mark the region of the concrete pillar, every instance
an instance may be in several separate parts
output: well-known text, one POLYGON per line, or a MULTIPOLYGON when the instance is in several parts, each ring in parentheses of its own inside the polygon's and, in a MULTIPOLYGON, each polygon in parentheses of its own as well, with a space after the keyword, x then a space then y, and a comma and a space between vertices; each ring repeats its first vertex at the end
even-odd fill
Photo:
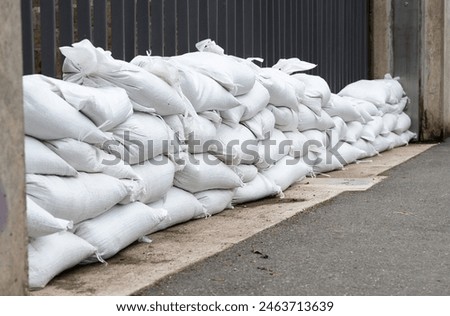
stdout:
POLYGON ((393 36, 392 32, 393 24, 393 9, 392 0, 370 0, 371 14, 371 19, 370 23, 371 35, 371 74, 373 79, 383 78, 386 73, 393 73, 393 36))
POLYGON ((444 6, 445 6, 444 11, 444 59, 443 76, 444 74, 443 83, 443 92, 444 114, 445 138, 450 137, 450 0, 446 0, 444 6))
POLYGON ((1 146, 0 153, 0 295, 23 295, 27 293, 27 237, 25 221, 25 202, 24 151, 23 146, 24 140, 22 90, 22 66, 20 1, 14 0, 0 0, 0 117, 0 142, 1 146))
POLYGON ((420 105, 421 131, 420 135, 422 140, 427 141, 439 141, 443 139, 444 135, 444 91, 445 87, 443 86, 444 74, 444 18, 445 0, 422 0, 422 8, 421 23, 422 27, 421 34, 421 58, 420 105))

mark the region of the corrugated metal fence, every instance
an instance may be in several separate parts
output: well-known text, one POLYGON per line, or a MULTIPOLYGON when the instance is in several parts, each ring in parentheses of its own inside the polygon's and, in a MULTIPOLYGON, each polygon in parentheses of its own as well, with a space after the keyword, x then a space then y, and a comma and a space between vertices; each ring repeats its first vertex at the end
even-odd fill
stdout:
POLYGON ((369 0, 186 0, 22 0, 22 13, 24 60, 24 74, 40 72, 52 76, 60 76, 61 55, 56 48, 87 37, 96 45, 112 51, 114 58, 130 60, 137 54, 143 54, 150 49, 153 55, 170 56, 196 50, 195 43, 206 38, 211 38, 224 48, 226 53, 244 57, 264 57, 266 66, 271 66, 281 58, 296 57, 320 65, 312 73, 321 75, 329 82, 333 91, 337 91, 348 83, 368 76, 368 6, 369 0))

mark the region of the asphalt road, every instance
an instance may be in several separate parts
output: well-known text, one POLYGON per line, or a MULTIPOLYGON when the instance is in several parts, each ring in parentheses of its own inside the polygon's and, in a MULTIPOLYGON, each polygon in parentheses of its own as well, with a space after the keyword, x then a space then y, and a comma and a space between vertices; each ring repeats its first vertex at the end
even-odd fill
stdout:
POLYGON ((181 272, 165 279, 141 294, 148 295, 325 295, 450 295, 450 140, 385 173, 389 177, 365 192, 351 192, 345 193, 325 204, 291 218, 181 272))

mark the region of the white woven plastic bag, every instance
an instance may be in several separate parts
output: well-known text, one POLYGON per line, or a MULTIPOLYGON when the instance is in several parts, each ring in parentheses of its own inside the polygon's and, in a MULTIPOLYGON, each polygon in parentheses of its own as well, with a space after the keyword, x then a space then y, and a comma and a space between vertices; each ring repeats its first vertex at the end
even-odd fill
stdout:
POLYGON ((55 276, 68 269, 76 265, 88 257, 95 255, 97 249, 84 240, 69 232, 60 232, 54 234, 48 235, 34 239, 28 245, 28 267, 29 287, 33 290, 40 289, 46 286, 55 276))
POLYGON ((26 174, 33 174, 57 175, 61 176, 77 176, 77 171, 70 165, 41 142, 33 137, 25 136, 25 143, 24 145, 26 174))
POLYGON ((100 173, 94 174, 81 173, 76 177, 63 177, 53 176, 31 175, 26 175, 26 191, 31 199, 55 217, 68 220, 72 220, 75 224, 87 219, 95 217, 106 211, 129 195, 131 189, 126 182, 100 173))
MULTIPOLYGON (((152 208, 140 202, 136 202, 125 205, 118 205, 97 217, 83 222, 76 226, 75 230, 75 234, 88 242, 96 248, 98 253, 103 259, 107 259, 111 257, 140 238, 148 234, 167 217, 167 210, 152 208)), ((92 255, 82 263, 89 263, 96 262, 96 256, 92 255)))
POLYGON ((27 228, 28 236, 35 238, 55 233, 61 231, 65 231, 73 228, 73 223, 69 221, 57 218, 56 218, 38 205, 31 199, 28 196, 26 200, 27 206, 27 228))
POLYGON ((196 198, 193 194, 173 186, 168 192, 166 198, 149 204, 150 207, 155 208, 161 208, 167 211, 167 215, 165 219, 150 231, 153 232, 160 231, 172 226, 197 218, 207 217, 207 212, 205 208, 196 198))

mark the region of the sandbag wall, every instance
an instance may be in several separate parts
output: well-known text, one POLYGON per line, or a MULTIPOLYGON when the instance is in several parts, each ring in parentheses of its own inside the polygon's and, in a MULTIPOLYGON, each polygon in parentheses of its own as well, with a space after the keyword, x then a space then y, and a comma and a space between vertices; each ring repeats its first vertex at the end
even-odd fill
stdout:
POLYGON ((24 76, 24 100, 28 230, 30 239, 28 248, 30 289, 42 288, 57 274, 80 263, 103 262, 137 240, 147 243, 149 234, 189 220, 211 216, 235 205, 282 194, 292 184, 309 176, 341 168, 345 165, 407 143, 416 135, 408 131, 411 121, 403 111, 408 101, 398 81, 389 77, 382 80, 360 81, 349 85, 337 95, 331 93, 328 85, 322 78, 302 73, 315 66, 297 59, 281 60, 272 68, 260 68, 251 61, 227 55, 212 41, 203 41, 198 47, 200 51, 170 58, 139 56, 129 63, 113 59, 109 53, 85 40, 60 49, 66 58, 63 67, 63 81, 39 75, 24 76))

